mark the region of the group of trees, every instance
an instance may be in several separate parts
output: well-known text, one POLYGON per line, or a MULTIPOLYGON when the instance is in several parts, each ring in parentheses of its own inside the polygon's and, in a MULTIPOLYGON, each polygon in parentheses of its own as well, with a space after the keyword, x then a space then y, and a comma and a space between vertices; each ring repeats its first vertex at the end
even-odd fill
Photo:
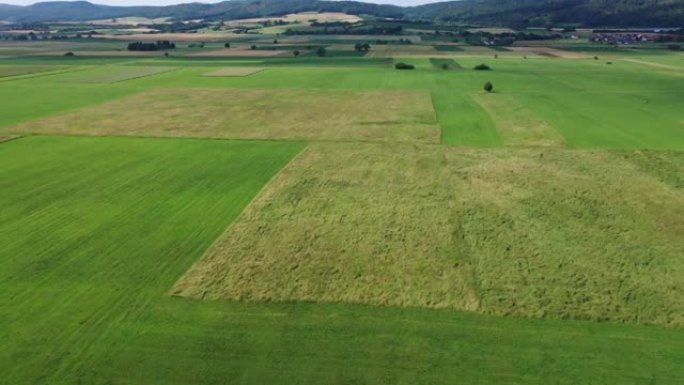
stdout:
POLYGON ((370 44, 366 43, 356 43, 354 47, 355 51, 360 52, 368 52, 371 48, 370 44))
POLYGON ((175 49, 176 47, 175 43, 165 40, 163 41, 151 42, 133 42, 129 43, 127 49, 130 51, 155 51, 162 50, 175 49))

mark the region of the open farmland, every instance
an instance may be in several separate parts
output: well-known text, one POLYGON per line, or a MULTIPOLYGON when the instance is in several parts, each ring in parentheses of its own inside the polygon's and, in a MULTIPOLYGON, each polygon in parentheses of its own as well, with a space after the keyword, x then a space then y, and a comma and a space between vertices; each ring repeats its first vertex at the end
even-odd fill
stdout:
MULTIPOLYGON (((0 383, 17 384, 521 384, 684 384, 684 122, 683 53, 663 49, 635 50, 571 41, 528 41, 509 48, 474 45, 424 29, 423 34, 356 34, 286 35, 286 24, 236 34, 221 27, 231 23, 218 20, 195 32, 122 34, 106 32, 94 38, 26 42, 0 41, 0 340, 0 383), (175 40, 175 51, 127 52, 127 41, 175 40), (395 70, 398 61, 414 65, 415 70, 395 70), (370 43, 369 53, 355 48, 356 43, 370 43), (493 93, 482 91, 486 81, 493 83, 493 93), (490 71, 472 70, 484 62, 490 71)), ((153 19, 103 19, 93 26, 112 28, 153 19)), ((321 22, 362 21, 355 16, 320 13, 321 22)), ((292 21, 306 25, 313 16, 298 14, 292 21)), ((241 20, 237 26, 275 19, 241 20)))

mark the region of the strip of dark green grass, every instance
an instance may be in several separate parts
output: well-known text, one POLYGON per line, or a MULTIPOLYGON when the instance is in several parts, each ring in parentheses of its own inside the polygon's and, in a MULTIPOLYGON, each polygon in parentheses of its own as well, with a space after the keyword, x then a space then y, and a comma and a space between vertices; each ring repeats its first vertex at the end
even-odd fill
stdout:
POLYGON ((442 130, 441 143, 453 145, 483 147, 494 147, 501 146, 503 142, 490 116, 466 94, 457 94, 441 91, 436 91, 431 93, 433 105, 442 130))
POLYGON ((122 326, 123 321, 144 318, 151 304, 163 298, 164 293, 224 230, 270 178, 302 148, 302 143, 111 138, 28 137, 0 145, 0 176, 3 192, 0 196, 0 232, 4 235, 0 247, 0 333, 0 365, 4 382, 12 384, 94 382, 100 381, 91 369, 86 373, 74 369, 86 361, 91 349, 117 350, 99 341, 122 326))

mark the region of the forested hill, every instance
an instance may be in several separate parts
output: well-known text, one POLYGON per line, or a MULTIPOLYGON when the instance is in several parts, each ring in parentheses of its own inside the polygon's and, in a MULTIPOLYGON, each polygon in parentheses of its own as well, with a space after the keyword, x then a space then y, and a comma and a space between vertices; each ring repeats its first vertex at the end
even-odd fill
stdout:
POLYGON ((214 4, 193 3, 169 6, 120 7, 97 5, 85 1, 67 2, 45 2, 23 7, 0 4, 0 20, 18 22, 74 21, 131 16, 152 17, 173 17, 179 19, 234 19, 267 16, 278 16, 290 13, 309 11, 344 12, 350 14, 397 18, 431 20, 454 21, 472 24, 511 26, 544 26, 566 24, 595 27, 684 27, 684 0, 466 0, 437 3, 414 7, 402 7, 350 1, 294 0, 233 0, 214 4))
POLYGON ((567 24, 595 27, 613 26, 618 27, 684 27, 684 0, 464 0, 430 4, 413 8, 411 13, 413 17, 448 20, 489 25, 489 24, 513 26, 537 26, 567 24))

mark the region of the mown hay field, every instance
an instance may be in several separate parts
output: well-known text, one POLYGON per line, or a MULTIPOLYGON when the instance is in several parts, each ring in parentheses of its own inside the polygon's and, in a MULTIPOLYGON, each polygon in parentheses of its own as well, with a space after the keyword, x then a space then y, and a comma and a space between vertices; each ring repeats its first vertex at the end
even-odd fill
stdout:
POLYGON ((206 89, 179 89, 175 88, 149 91, 89 108, 41 120, 37 120, 13 127, 9 130, 18 133, 39 133, 62 134, 160 136, 259 139, 291 139, 438 142, 440 131, 429 96, 426 92, 401 91, 363 92, 345 91, 327 91, 294 89, 284 90, 206 89))
POLYGON ((312 301, 365 303, 375 305, 445 307, 491 314, 583 319, 684 326, 684 294, 678 284, 684 276, 684 194, 680 187, 684 177, 684 158, 681 153, 617 153, 600 151, 496 150, 473 151, 404 145, 313 144, 285 170, 176 286, 173 294, 202 298, 259 301, 312 301))

